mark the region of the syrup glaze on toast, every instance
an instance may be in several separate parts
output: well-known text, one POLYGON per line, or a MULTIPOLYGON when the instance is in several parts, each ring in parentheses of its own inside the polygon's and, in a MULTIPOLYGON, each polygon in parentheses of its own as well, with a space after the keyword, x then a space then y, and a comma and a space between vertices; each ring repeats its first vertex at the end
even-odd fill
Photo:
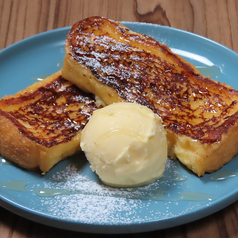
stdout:
POLYGON ((100 82, 116 90, 116 92, 124 100, 141 104, 147 106, 162 117, 165 127, 177 133, 191 137, 205 143, 213 142, 221 140, 221 136, 238 118, 237 108, 238 92, 220 83, 204 77, 192 66, 171 52, 169 48, 163 45, 147 36, 133 34, 126 28, 112 21, 109 21, 103 18, 89 18, 75 24, 72 28, 67 38, 68 43, 71 48, 70 55, 79 63, 85 65, 100 82), (163 58, 157 53, 158 49, 163 53, 163 58), (110 37, 114 29, 117 33, 110 37), (104 24, 108 24, 109 31, 104 24), (142 43, 145 47, 141 48, 142 43), (155 52, 153 48, 157 48, 155 52))
MULTIPOLYGON (((220 143, 225 135, 231 127, 237 126, 238 112, 238 92, 227 85, 215 81, 209 78, 202 76, 194 66, 174 53, 166 46, 160 43, 148 36, 130 31, 129 29, 117 22, 100 17, 90 17, 74 24, 71 29, 67 37, 66 44, 66 54, 62 71, 64 77, 84 90, 93 93, 104 101, 105 104, 121 101, 135 102, 149 107, 162 118, 166 130, 167 130, 170 147, 169 155, 177 158, 179 153, 175 153, 173 147, 178 136, 190 138, 186 143, 198 142, 200 146, 207 147, 214 147, 214 143, 220 143)), ((199 175, 204 175, 204 169, 198 172, 196 168, 192 169, 199 175)), ((206 156, 206 148, 200 157, 209 157, 210 150, 206 156)), ((237 148, 228 156, 229 160, 237 152, 237 148)), ((228 161, 224 161, 216 168, 206 169, 206 171, 212 171, 228 161)), ((196 145, 194 145, 193 153, 196 154, 196 145)), ((188 167, 193 167, 186 162, 188 167)))
MULTIPOLYGON (((23 140, 26 138, 37 146, 41 147, 42 152, 54 147, 58 154, 58 158, 55 160, 61 160, 61 156, 64 156, 67 149, 60 147, 61 143, 65 146, 77 138, 76 142, 72 146, 72 153, 80 149, 79 146, 80 133, 90 118, 94 110, 96 110, 95 100, 93 95, 84 92, 63 78, 59 72, 49 79, 46 79, 39 83, 34 84, 25 90, 21 91, 15 95, 3 97, 0 101, 0 119, 6 121, 13 129, 3 134, 3 132, 5 125, 0 126, 0 130, 1 134, 0 139, 0 151, 4 156, 26 168, 32 169, 29 165, 30 163, 22 165, 21 153, 14 155, 18 160, 12 158, 11 151, 7 152, 4 148, 8 145, 16 143, 17 140, 23 140), (8 138, 7 133, 15 132, 15 130, 19 130, 19 138, 12 138, 8 141, 4 138, 8 138)), ((41 168, 43 172, 48 171, 50 168, 41 168)), ((44 158, 37 158, 36 160, 47 159, 46 153, 44 158)), ((29 155, 23 153, 22 157, 26 157, 29 155)), ((19 145, 14 149, 16 150, 21 146, 19 145)), ((48 155, 50 160, 51 155, 48 155)))
POLYGON ((21 95, 16 98, 1 99, 1 106, 16 105, 23 105, 14 110, 8 111, 2 111, 0 108, 0 114, 3 115, 13 122, 24 135, 39 144, 49 147, 70 141, 72 137, 76 135, 79 130, 82 130, 89 119, 92 113, 96 108, 93 96, 82 91, 75 86, 68 82, 61 76, 53 82, 42 87, 38 88, 38 90, 31 93, 21 95), (27 101, 28 103, 23 103, 27 101))

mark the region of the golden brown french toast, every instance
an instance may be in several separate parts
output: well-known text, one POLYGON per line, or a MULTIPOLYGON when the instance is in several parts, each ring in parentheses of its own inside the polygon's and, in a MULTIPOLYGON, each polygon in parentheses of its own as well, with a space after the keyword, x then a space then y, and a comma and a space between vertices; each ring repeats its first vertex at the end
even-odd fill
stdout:
POLYGON ((162 118, 164 126, 167 132, 169 156, 173 158, 177 158, 200 177, 206 172, 212 172, 218 169, 231 160, 238 151, 238 107, 237 103, 238 97, 238 92, 230 87, 203 76, 199 72, 193 65, 171 51, 168 47, 145 35, 134 32, 117 22, 100 17, 90 17, 74 24, 67 37, 65 49, 66 53, 62 73, 64 77, 85 91, 93 93, 106 104, 122 101, 138 103, 149 107, 162 118))
POLYGON ((0 101, 0 154, 4 157, 29 170, 39 168, 42 172, 46 172, 61 160, 75 153, 80 150, 80 144, 81 132, 87 122, 91 116, 92 112, 97 108, 95 104, 94 96, 84 92, 62 77, 61 72, 57 72, 40 82, 34 84, 12 96, 5 96, 0 101))

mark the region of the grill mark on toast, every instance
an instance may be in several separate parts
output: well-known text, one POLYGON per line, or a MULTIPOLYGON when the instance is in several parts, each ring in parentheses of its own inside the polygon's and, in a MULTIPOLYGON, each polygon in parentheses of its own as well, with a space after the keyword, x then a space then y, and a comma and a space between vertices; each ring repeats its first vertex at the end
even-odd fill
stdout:
POLYGON ((15 105, 20 104, 25 101, 30 101, 29 103, 21 106, 16 110, 7 112, 0 110, 0 114, 8 118, 19 130, 19 131, 32 140, 48 148, 61 143, 65 143, 71 140, 76 135, 78 131, 82 130, 92 115, 93 111, 97 109, 94 97, 92 94, 86 93, 70 83, 60 76, 60 77, 54 80, 53 82, 39 88, 35 91, 31 93, 25 93, 25 94, 15 98, 2 99, 2 102, 7 105, 15 105), (35 100, 31 101, 34 98, 35 100))
POLYGON ((147 36, 140 34, 133 34, 126 28, 115 22, 102 18, 89 18, 79 22, 74 25, 68 35, 67 40, 71 48, 70 54, 76 61, 90 69, 93 75, 103 84, 116 90, 120 97, 129 102, 133 102, 148 106, 156 113, 162 117, 165 128, 172 131, 177 134, 189 136, 194 139, 199 140, 203 143, 211 143, 220 141, 222 136, 237 119, 237 113, 233 114, 232 112, 237 106, 237 101, 230 98, 230 95, 238 96, 238 92, 218 82, 202 76, 190 65, 171 52, 168 47, 147 36), (167 56, 168 60, 164 60, 151 52, 140 47, 140 44, 144 44, 147 48, 155 46, 167 56), (110 36, 107 29, 116 31, 117 39, 110 36), (109 24, 105 30, 103 24, 109 24))

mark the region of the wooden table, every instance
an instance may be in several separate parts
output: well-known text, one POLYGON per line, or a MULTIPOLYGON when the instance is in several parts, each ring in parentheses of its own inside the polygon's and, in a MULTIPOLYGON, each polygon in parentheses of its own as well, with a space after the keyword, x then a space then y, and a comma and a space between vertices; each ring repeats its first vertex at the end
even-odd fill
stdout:
MULTIPOLYGON (((71 25, 78 20, 95 15, 102 16, 116 20, 144 22, 156 23, 181 29, 192 32, 207 37, 220 43, 238 52, 238 0, 142 0, 39 0, 0 0, 0 50, 16 42, 38 33, 53 29, 71 25)), ((123 237, 232 237, 238 237, 238 201, 222 210, 214 214, 200 220, 184 225, 170 229, 145 233, 123 235, 123 237)), ((58 229, 36 223, 16 215, 0 207, 0 238, 51 237, 110 237, 110 235, 105 235, 87 234, 68 231, 58 229)), ((115 237, 122 237, 122 235, 115 235, 115 237)))

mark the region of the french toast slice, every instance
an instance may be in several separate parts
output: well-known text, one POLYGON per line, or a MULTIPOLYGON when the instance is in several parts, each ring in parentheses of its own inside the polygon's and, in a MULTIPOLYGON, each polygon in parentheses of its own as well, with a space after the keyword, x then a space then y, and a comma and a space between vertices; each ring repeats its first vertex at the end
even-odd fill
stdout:
POLYGON ((62 70, 62 75, 83 90, 95 94, 105 105, 121 101, 125 101, 137 103, 147 106, 160 116, 167 132, 168 146, 168 155, 172 158, 177 158, 190 169, 199 176, 203 176, 207 172, 212 172, 220 168, 234 157, 238 151, 238 92, 231 87, 203 76, 199 72, 194 66, 181 57, 175 54, 166 46, 146 35, 134 32, 117 22, 101 17, 90 17, 74 24, 67 36, 65 48, 66 53, 62 70))
POLYGON ((97 109, 93 95, 84 92, 68 81, 64 79, 60 71, 48 77, 41 82, 37 82, 23 90, 12 96, 5 96, 0 101, 0 154, 4 157, 26 169, 32 170, 38 168, 44 173, 50 170, 56 163, 80 150, 80 145, 81 131, 90 118, 93 111, 97 109))

